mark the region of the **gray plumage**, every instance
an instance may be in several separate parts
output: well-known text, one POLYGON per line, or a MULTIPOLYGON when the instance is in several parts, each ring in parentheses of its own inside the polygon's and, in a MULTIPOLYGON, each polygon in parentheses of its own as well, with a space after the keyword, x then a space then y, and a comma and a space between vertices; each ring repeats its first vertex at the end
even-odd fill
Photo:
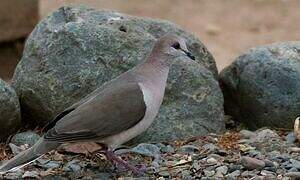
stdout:
POLYGON ((107 145, 111 150, 142 133, 150 126, 158 112, 163 99, 169 68, 175 58, 184 55, 192 58, 183 39, 174 35, 166 35, 158 40, 146 60, 132 69, 122 74, 118 77, 100 87, 78 102, 74 104, 61 113, 50 123, 45 128, 47 131, 41 139, 31 148, 19 154, 0 167, 0 172, 4 172, 15 169, 27 163, 36 159, 66 142, 93 141, 107 145))

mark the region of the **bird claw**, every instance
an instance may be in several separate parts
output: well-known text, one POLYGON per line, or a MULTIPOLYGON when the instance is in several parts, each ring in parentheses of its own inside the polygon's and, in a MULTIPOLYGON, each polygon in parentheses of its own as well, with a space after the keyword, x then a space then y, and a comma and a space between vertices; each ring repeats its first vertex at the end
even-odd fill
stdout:
POLYGON ((114 154, 112 151, 108 150, 105 153, 106 156, 108 160, 110 160, 112 162, 116 163, 116 164, 121 166, 125 168, 126 170, 130 171, 136 176, 138 176, 144 174, 146 171, 146 167, 147 166, 143 165, 134 166, 130 164, 114 154))
POLYGON ((142 175, 146 172, 147 168, 144 164, 141 164, 136 166, 138 173, 134 175, 139 176, 137 175, 142 175))

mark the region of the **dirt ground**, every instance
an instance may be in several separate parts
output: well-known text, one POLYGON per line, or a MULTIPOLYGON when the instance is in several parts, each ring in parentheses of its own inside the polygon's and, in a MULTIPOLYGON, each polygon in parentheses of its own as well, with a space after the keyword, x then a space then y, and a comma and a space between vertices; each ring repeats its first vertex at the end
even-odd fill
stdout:
POLYGON ((208 48, 216 59, 218 69, 220 70, 229 64, 241 53, 251 47, 264 44, 281 41, 293 41, 300 40, 299 32, 300 32, 300 0, 150 0, 130 0, 126 1, 122 0, 51 0, 40 0, 40 13, 42 18, 53 10, 63 5, 70 4, 83 4, 100 9, 109 9, 133 15, 165 19, 173 22, 196 35, 208 48))

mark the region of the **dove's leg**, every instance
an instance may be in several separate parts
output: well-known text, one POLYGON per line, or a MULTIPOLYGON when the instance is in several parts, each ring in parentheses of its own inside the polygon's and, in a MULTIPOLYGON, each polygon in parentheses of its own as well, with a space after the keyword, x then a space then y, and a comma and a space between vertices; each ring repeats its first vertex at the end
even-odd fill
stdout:
POLYGON ((105 154, 108 160, 111 160, 109 161, 114 162, 122 166, 128 170, 133 172, 135 175, 139 175, 144 173, 145 171, 145 167, 138 168, 132 165, 131 165, 127 162, 123 160, 115 154, 114 153, 112 150, 107 149, 105 152, 105 154))

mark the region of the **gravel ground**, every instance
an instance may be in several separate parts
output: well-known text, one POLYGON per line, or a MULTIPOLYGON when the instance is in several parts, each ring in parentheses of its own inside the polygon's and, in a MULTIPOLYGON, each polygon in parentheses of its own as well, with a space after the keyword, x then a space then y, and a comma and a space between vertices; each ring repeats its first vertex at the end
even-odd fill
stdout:
MULTIPOLYGON (((6 179, 27 178, 58 179, 130 179, 136 178, 141 179, 248 179, 284 179, 284 180, 300 178, 300 149, 297 145, 296 139, 293 133, 282 131, 266 129, 261 129, 254 132, 243 130, 239 132, 228 132, 220 136, 213 134, 203 137, 196 137, 180 141, 150 144, 140 144, 134 147, 123 147, 114 151, 121 157, 134 165, 146 165, 147 169, 145 174, 133 177, 132 173, 117 167, 106 160, 105 156, 98 153, 87 153, 75 147, 71 148, 67 146, 57 151, 53 151, 30 165, 18 171, 5 174, 1 176, 6 179)), ((10 146, 16 154, 18 150, 27 149, 26 145, 17 146, 10 142, 10 146)))

